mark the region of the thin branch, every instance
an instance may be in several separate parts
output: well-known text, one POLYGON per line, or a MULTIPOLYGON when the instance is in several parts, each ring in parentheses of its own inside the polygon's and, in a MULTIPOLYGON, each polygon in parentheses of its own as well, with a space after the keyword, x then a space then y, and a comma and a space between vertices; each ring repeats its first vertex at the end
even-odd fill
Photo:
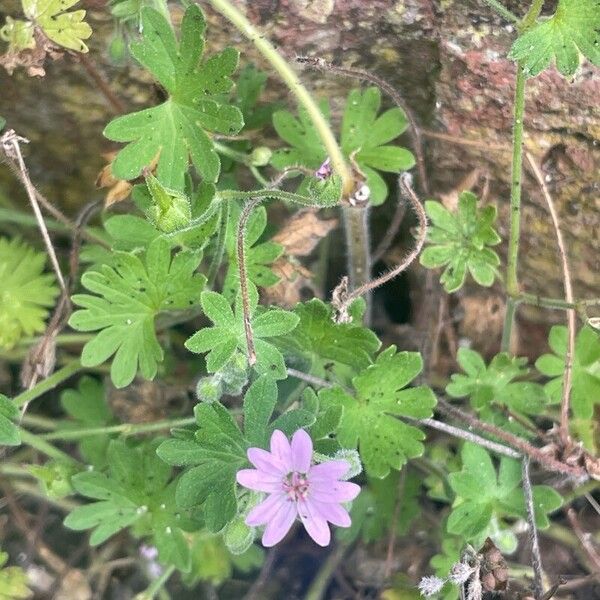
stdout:
POLYGON ((507 20, 516 23, 520 23, 520 18, 505 7, 501 3, 496 0, 482 0, 492 8, 500 15, 507 20))
POLYGON ((423 208, 411 185, 411 176, 407 173, 403 173, 399 178, 399 182, 400 188, 403 194, 409 201, 419 220, 419 231, 415 246, 411 252, 397 265, 385 273, 361 286, 353 291, 348 293, 346 289, 344 280, 338 286, 334 292, 334 298, 338 297, 335 304, 340 316, 340 320, 347 320, 347 309, 353 301, 391 280, 396 277, 408 267, 416 258, 419 254, 424 244, 427 232, 427 218, 423 208))
POLYGON ((22 177, 22 181, 26 190, 29 199, 47 250, 52 265, 63 293, 67 294, 67 288, 47 229, 37 199, 34 187, 29 177, 28 171, 23 158, 20 147, 20 142, 29 143, 27 139, 17 135, 15 131, 11 129, 4 133, 0 139, 0 143, 6 155, 10 158, 16 159, 22 177))
POLYGON ((334 386, 334 384, 323 379, 288 367, 287 372, 288 375, 296 378, 306 382, 312 385, 323 388, 330 388, 334 386))
MULTIPOLYGON (((400 197, 399 197, 393 217, 388 227, 384 236, 373 253, 372 260, 373 264, 377 263, 384 255, 394 240, 403 221, 406 210, 406 204, 402 202, 400 197)), ((398 194, 400 194, 400 190, 398 190, 398 194)))
POLYGON ((115 94, 108 83, 89 56, 78 52, 76 55, 78 61, 84 68, 108 102, 116 114, 122 114, 126 112, 126 107, 119 97, 115 94))
POLYGON ((505 431, 489 423, 483 422, 476 417, 465 412, 451 405, 441 398, 438 398, 437 408, 447 415, 455 418, 480 431, 491 434, 525 455, 527 455, 533 460, 548 470, 561 473, 578 478, 586 479, 590 476, 583 467, 571 465, 567 464, 556 459, 541 449, 531 445, 529 442, 511 433, 505 431))
POLYGON ((386 558, 384 570, 384 576, 385 580, 388 580, 392 574, 394 550, 396 540, 398 520, 400 515, 401 503, 404 495, 404 491, 406 480, 406 468, 401 470, 396 492, 396 498, 393 515, 389 530, 386 558))
POLYGON ((263 198, 254 198, 245 204, 239 219, 237 238, 237 252, 238 268, 240 280, 240 290, 242 302, 243 318, 247 347, 249 365, 252 366, 256 363, 256 354, 253 333, 251 323, 250 303, 249 298, 248 279, 245 250, 245 238, 247 222, 254 208, 262 202, 263 198))
POLYGON ((433 429, 439 430, 452 436, 476 444, 497 454, 511 458, 520 459, 523 455, 509 447, 487 439, 471 432, 445 423, 434 419, 410 419, 403 417, 405 419, 415 423, 424 425, 433 429))
MULTIPOLYGON (((569 420, 570 395, 572 384, 572 368, 575 349, 576 325, 576 311, 568 308, 567 313, 568 332, 567 349, 565 359, 565 365, 558 434, 562 443, 566 448, 570 443, 569 420)), ((559 218, 551 195, 547 187, 540 169, 532 155, 526 151, 526 156, 532 171, 541 189, 550 213, 557 238, 557 244, 562 265, 565 299, 567 303, 574 304, 574 299, 572 283, 565 242, 560 229, 559 218)))
POLYGON ((539 541, 535 517, 535 511, 533 497, 533 493, 529 470, 530 464, 530 457, 524 456, 522 462, 522 480, 524 496, 527 513, 527 517, 532 554, 532 565, 534 576, 533 588, 534 598, 540 600, 543 593, 543 579, 542 575, 543 571, 539 541))
POLYGON ((596 568, 596 573, 600 572, 600 555, 593 544, 589 533, 584 532, 580 524, 575 511, 572 507, 567 510, 567 516, 572 528, 590 560, 596 568))
POLYGON ((421 130, 411 110, 398 91, 386 81, 367 71, 350 67, 343 67, 329 63, 322 58, 308 57, 297 57, 297 62, 318 70, 333 72, 353 78, 367 81, 378 87, 392 99, 396 105, 404 111, 410 126, 410 133, 416 158, 421 188, 427 196, 430 192, 430 188, 426 170, 423 148, 421 130))

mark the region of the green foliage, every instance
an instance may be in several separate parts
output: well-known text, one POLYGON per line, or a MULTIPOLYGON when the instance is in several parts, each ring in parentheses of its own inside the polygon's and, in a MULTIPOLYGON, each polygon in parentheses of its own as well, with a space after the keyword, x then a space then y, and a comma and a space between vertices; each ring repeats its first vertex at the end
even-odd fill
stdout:
POLYGON ((396 353, 396 348, 392 346, 380 353, 374 365, 368 367, 352 380, 355 391, 354 397, 339 387, 321 390, 319 397, 324 407, 331 405, 341 405, 343 409, 342 419, 336 436, 342 447, 358 449, 367 474, 373 477, 384 478, 392 468, 399 470, 408 459, 422 454, 424 434, 417 428, 394 417, 405 416, 415 418, 426 418, 431 416, 436 400, 430 388, 423 386, 404 389, 422 370, 422 359, 419 353, 404 352, 396 353))
POLYGON ((428 230, 427 240, 431 245, 424 250, 420 257, 421 264, 428 268, 446 267, 440 280, 448 294, 454 292, 463 286, 468 271, 478 284, 488 287, 492 285, 496 276, 500 260, 496 252, 487 246, 499 244, 500 238, 493 227, 496 216, 495 206, 477 207, 477 197, 470 192, 464 192, 460 195, 457 212, 450 212, 441 203, 434 201, 425 201, 425 210, 432 223, 428 230))
POLYGON ((546 399, 543 387, 533 382, 512 380, 526 376, 529 370, 524 366, 528 363, 526 358, 511 357, 506 353, 500 353, 493 358, 488 367, 477 352, 462 347, 458 352, 457 358, 458 362, 466 374, 452 374, 450 383, 446 386, 446 391, 451 397, 458 398, 469 396, 472 407, 478 411, 493 404, 504 406, 515 412, 534 415, 540 413, 544 406, 546 399))
POLYGON ((190 201, 184 193, 166 188, 150 172, 146 176, 146 184, 153 201, 146 214, 151 222, 160 232, 171 233, 185 227, 189 224, 192 217, 190 201))
POLYGON ((34 31, 35 27, 39 28, 47 38, 59 46, 75 51, 85 53, 89 50, 83 41, 91 36, 93 30, 84 20, 86 10, 67 11, 80 0, 21 0, 23 11, 29 21, 15 20, 7 16, 5 25, 0 30, 0 38, 9 43, 9 52, 14 53, 35 47, 34 31))
MULTIPOLYGON (((240 295, 236 301, 235 314, 226 298, 216 292, 208 291, 201 294, 202 309, 208 318, 213 322, 214 326, 201 329, 186 341, 185 346, 193 353, 207 353, 206 364, 208 372, 215 372, 223 368, 238 349, 247 355, 246 339, 240 295)), ((284 359, 280 351, 265 339, 286 334, 293 330, 298 322, 298 317, 291 312, 275 308, 266 310, 258 306, 258 294, 251 285, 250 302, 251 322, 256 353, 256 363, 254 367, 258 374, 267 373, 277 379, 283 379, 287 376, 284 359)))
POLYGON ((267 73, 258 69, 252 64, 247 64, 240 72, 236 84, 235 95, 234 102, 240 110, 243 116, 244 124, 244 128, 247 130, 259 129, 270 124, 273 112, 280 105, 272 103, 260 103, 259 100, 264 91, 268 77, 267 73))
MULTIPOLYGON (((573 358, 572 371, 571 406, 575 417, 582 419, 592 419, 594 410, 594 405, 600 403, 600 334, 590 327, 586 326, 580 330, 576 337, 575 354, 573 358)), ((568 335, 567 328, 563 326, 553 326, 549 335, 549 344, 554 354, 545 354, 536 361, 536 368, 545 375, 554 378, 544 386, 548 396, 552 402, 560 402, 564 379, 565 359, 568 342, 568 335)))
POLYGON ((15 566, 9 567, 5 566, 8 560, 8 553, 0 551, 0 600, 17 600, 30 598, 32 594, 27 585, 27 575, 22 568, 15 566))
MULTIPOLYGON (((257 243, 263 234, 267 224, 267 213, 264 206, 260 206, 253 211, 248 220, 246 228, 245 242, 246 246, 245 255, 248 279, 257 286, 266 287, 272 286, 279 281, 279 277, 275 275, 269 266, 283 254, 283 246, 275 242, 268 241, 257 243)), ((230 216, 227 226, 226 239, 226 248, 229 264, 223 287, 223 294, 231 303, 239 292, 239 269, 237 257, 237 244, 238 224, 241 213, 241 206, 237 203, 231 203, 230 216)))
POLYGON ((21 444, 21 438, 19 430, 13 421, 17 420, 19 416, 19 411, 12 401, 4 395, 0 393, 0 445, 17 446, 21 444))
POLYGON ((193 435, 167 440, 160 445, 157 451, 159 456, 168 464, 189 467, 181 476, 177 489, 176 500, 179 507, 189 508, 201 505, 203 517, 208 530, 218 532, 236 516, 238 509, 235 478, 237 471, 249 464, 245 453, 248 447, 266 447, 272 431, 277 428, 289 435, 300 428, 310 426, 314 420, 312 414, 303 410, 292 410, 271 421, 277 402, 277 388, 273 379, 267 375, 263 375, 250 386, 245 394, 243 406, 244 418, 244 429, 243 433, 228 410, 218 402, 198 404, 195 409, 197 428, 193 435))
POLYGON ((97 271, 89 270, 82 276, 82 286, 97 295, 75 294, 72 299, 75 304, 83 308, 72 315, 68 324, 80 331, 100 331, 83 349, 81 359, 83 366, 95 366, 101 364, 114 354, 111 366, 111 378, 116 387, 123 387, 131 383, 138 369, 145 378, 151 379, 156 375, 158 363, 163 360, 163 352, 158 342, 154 327, 154 319, 159 312, 189 308, 196 303, 206 278, 194 272, 200 261, 199 252, 181 251, 171 258, 170 243, 158 237, 149 246, 143 260, 137 256, 123 252, 115 252, 115 266, 104 265, 97 271))
MULTIPOLYGON (((408 123, 405 115, 401 109, 397 108, 390 109, 378 116, 381 102, 381 94, 377 88, 371 87, 362 92, 356 89, 351 91, 347 99, 341 129, 341 147, 347 158, 352 157, 366 177, 366 181, 371 193, 370 199, 372 204, 379 205, 384 201, 388 193, 387 185, 377 171, 397 173, 411 168, 415 163, 413 155, 406 149, 388 144, 406 130, 408 123)), ((308 113, 300 106, 297 120, 289 111, 277 111, 273 116, 273 124, 279 136, 292 147, 275 151, 271 163, 278 169, 296 165, 302 165, 315 170, 322 164, 327 157, 325 149, 308 113)), ((321 104, 321 109, 328 118, 329 114, 328 103, 324 100, 321 104)))
POLYGON ((30 465, 28 469, 37 479, 45 495, 51 498, 61 498, 73 493, 73 488, 71 484, 71 477, 77 473, 78 469, 74 464, 58 461, 50 460, 42 465, 30 465))
POLYGON ((238 52, 229 47, 200 65, 204 44, 205 19, 199 7, 193 4, 186 10, 181 26, 181 36, 178 44, 170 24, 159 12, 151 8, 145 8, 142 12, 143 39, 130 45, 130 50, 135 59, 150 71, 169 94, 169 98, 161 105, 117 118, 106 126, 104 135, 111 140, 130 143, 118 153, 112 167, 115 176, 124 179, 134 179, 158 156, 157 177, 166 188, 183 191, 189 156, 199 174, 208 182, 216 182, 220 171, 220 160, 206 131, 211 131, 229 135, 237 133, 243 126, 242 114, 237 107, 224 103, 223 95, 229 92, 233 84, 230 76, 237 66, 238 52))
POLYGON ((526 75, 535 77, 545 69, 555 60, 557 69, 565 76, 573 76, 580 64, 580 54, 582 54, 594 64, 600 67, 600 0, 560 0, 553 17, 540 19, 534 26, 524 32, 514 43, 509 54, 510 59, 520 61, 526 75))
MULTIPOLYGON (((448 532, 454 534, 463 536, 466 540, 472 540, 487 529, 494 514, 526 518, 526 512, 523 493, 521 487, 521 465, 518 461, 504 457, 500 461, 498 474, 487 451, 476 445, 465 442, 461 455, 463 463, 462 471, 450 474, 448 480, 457 497, 447 523, 448 532)), ((533 496, 537 527, 546 528, 549 524, 547 514, 559 508, 563 502, 560 495, 548 486, 533 486, 533 496)))
POLYGON ((0 279, 2 286, 0 297, 0 348, 11 349, 23 336, 30 336, 45 330, 44 320, 47 316, 49 307, 53 306, 58 290, 54 283, 54 275, 44 273, 46 254, 35 250, 18 239, 8 240, 0 237, 0 279))
MULTIPOLYGON (((74 429, 103 427, 114 423, 114 419, 106 400, 105 388, 100 381, 87 375, 80 378, 77 388, 65 390, 61 395, 61 403, 64 410, 73 420, 72 426, 74 429)), ((80 439, 78 443, 79 451, 83 460, 97 468, 106 467, 107 453, 110 437, 106 435, 94 435, 80 439)))
POLYGON ((358 370, 364 369, 372 363, 372 359, 381 344, 376 335, 369 329, 361 325, 361 309, 364 305, 361 300, 351 308, 354 317, 352 322, 339 324, 333 321, 333 307, 315 298, 307 302, 297 304, 293 311, 299 318, 298 325, 290 334, 277 338, 274 343, 293 361, 298 361, 301 368, 316 376, 346 381, 358 370))
POLYGON ((189 547, 182 530, 195 526, 175 505, 175 492, 176 480, 171 481, 171 468, 157 457, 154 444, 148 443, 136 447, 119 440, 112 440, 108 448, 108 474, 90 471, 77 474, 72 479, 73 486, 78 493, 93 500, 92 503, 77 507, 65 518, 64 525, 71 529, 78 530, 93 529, 89 542, 94 546, 102 543, 122 529, 130 527, 137 537, 152 535, 152 542, 158 549, 161 562, 174 565, 183 572, 190 569, 189 547))

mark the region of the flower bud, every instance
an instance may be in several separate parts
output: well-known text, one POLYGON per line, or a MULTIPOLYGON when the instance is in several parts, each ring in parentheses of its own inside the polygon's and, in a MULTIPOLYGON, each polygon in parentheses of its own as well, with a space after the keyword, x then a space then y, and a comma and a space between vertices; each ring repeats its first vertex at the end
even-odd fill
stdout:
POLYGON ((258 167, 266 166, 270 162, 272 155, 272 151, 268 147, 264 146, 255 147, 250 155, 250 165, 258 167))
POLYGON ((186 195, 181 192, 165 188, 147 168, 144 172, 145 181, 153 201, 153 205, 148 208, 147 212, 147 216, 157 229, 165 233, 171 233, 188 225, 191 220, 191 209, 190 202, 186 195))

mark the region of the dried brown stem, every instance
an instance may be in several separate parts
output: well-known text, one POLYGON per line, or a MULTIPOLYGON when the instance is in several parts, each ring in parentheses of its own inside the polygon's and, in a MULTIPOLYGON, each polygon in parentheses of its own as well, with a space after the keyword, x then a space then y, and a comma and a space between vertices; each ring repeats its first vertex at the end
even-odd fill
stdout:
POLYGON ((589 476, 584 467, 566 464, 548 454, 521 438, 503 430, 491 424, 481 421, 476 417, 465 412, 451 405, 439 397, 437 407, 445 414, 463 422, 475 429, 488 433, 496 437, 523 454, 528 456, 547 470, 586 480, 589 476))
POLYGON ((238 224, 237 243, 237 250, 238 268, 240 280, 240 289, 242 304, 243 318, 247 347, 249 365, 252 366, 256 363, 256 355, 251 320, 247 270, 245 248, 245 238, 247 222, 254 208, 262 202, 263 198, 253 198, 244 205, 238 224))
MULTIPOLYGON (((572 384, 572 368, 575 349, 576 323, 576 310, 567 308, 568 337, 563 385, 558 433, 560 439, 564 447, 570 446, 569 421, 570 395, 572 384)), ((566 303, 574 304, 574 297, 566 247, 560 228, 559 219, 552 197, 546 185, 541 171, 534 158, 530 153, 526 152, 526 156, 531 169, 541 189, 550 213, 557 238, 557 244, 562 265, 565 296, 566 303)))
POLYGON ((423 148, 421 130, 411 110, 398 91, 386 81, 367 71, 350 67, 344 67, 332 64, 320 58, 308 57, 297 57, 297 62, 318 70, 333 72, 353 78, 367 81, 378 87, 392 99, 398 107, 404 111, 410 126, 410 133, 416 158, 421 188, 427 196, 430 192, 430 188, 426 170, 423 148))
POLYGON ((120 114, 125 113, 126 107, 119 97, 114 93, 110 86, 93 61, 89 56, 85 54, 77 53, 76 58, 84 68, 108 102, 113 110, 115 114, 120 114))
POLYGON ((535 517, 535 512, 532 487, 529 470, 530 464, 530 457, 524 456, 522 462, 522 480, 524 496, 527 513, 527 517, 532 554, 532 565, 534 576, 533 587, 534 599, 541 600, 543 592, 543 571, 539 541, 535 517))
POLYGON ((583 531, 575 510, 573 508, 569 508, 566 512, 570 523, 573 530, 580 542, 590 560, 595 567, 597 573, 600 573, 600 554, 593 544, 590 534, 583 531))
POLYGON ((67 294, 67 288, 59 265, 58 260, 38 203, 34 187, 29 177, 28 171, 21 152, 20 142, 28 143, 28 140, 16 134, 15 130, 9 130, 4 133, 0 139, 0 143, 6 156, 10 159, 16 160, 21 176, 21 180, 24 186, 29 199, 52 265, 63 293, 67 294))

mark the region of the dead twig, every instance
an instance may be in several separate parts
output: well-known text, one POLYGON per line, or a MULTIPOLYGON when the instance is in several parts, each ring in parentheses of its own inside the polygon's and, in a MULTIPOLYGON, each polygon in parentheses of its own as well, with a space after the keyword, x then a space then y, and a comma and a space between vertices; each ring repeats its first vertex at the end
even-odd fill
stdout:
POLYGON ((583 530, 575 511, 573 508, 569 508, 566 512, 569 521, 574 532, 590 560, 595 567, 596 573, 600 573, 600 554, 592 542, 591 535, 583 530))
POLYGON ((0 144, 4 152, 8 158, 16 160, 21 174, 21 180, 24 186, 28 196, 48 253, 51 263, 62 291, 66 294, 67 289, 53 245, 51 240, 40 209, 34 187, 29 177, 28 171, 21 152, 20 143, 30 143, 27 139, 17 135, 14 130, 10 129, 0 137, 0 144))
POLYGON ((99 71, 92 59, 87 54, 77 53, 76 55, 76 59, 80 63, 106 99, 112 108, 115 114, 121 114, 125 113, 126 109, 125 105, 117 95, 113 91, 103 75, 99 71))
MULTIPOLYGON (((559 439, 566 449, 571 443, 569 428, 569 419, 570 397, 572 382, 572 367, 575 348, 576 324, 576 310, 567 308, 568 337, 565 361, 565 366, 558 433, 559 439)), ((534 158, 530 153, 526 152, 526 156, 531 169, 541 189, 550 213, 557 238, 557 244, 562 265, 565 299, 567 303, 574 304, 574 299, 571 277, 566 248, 560 227, 558 214, 555 208, 553 200, 545 183, 543 175, 534 158)))
POLYGON ((527 514, 527 519, 529 527, 529 533, 532 555, 532 566, 534 575, 533 588, 534 596, 536 600, 541 600, 543 592, 543 571, 538 534, 535 518, 535 511, 533 499, 533 493, 529 470, 530 464, 530 457, 524 456, 522 462, 522 477, 523 489, 527 514))

